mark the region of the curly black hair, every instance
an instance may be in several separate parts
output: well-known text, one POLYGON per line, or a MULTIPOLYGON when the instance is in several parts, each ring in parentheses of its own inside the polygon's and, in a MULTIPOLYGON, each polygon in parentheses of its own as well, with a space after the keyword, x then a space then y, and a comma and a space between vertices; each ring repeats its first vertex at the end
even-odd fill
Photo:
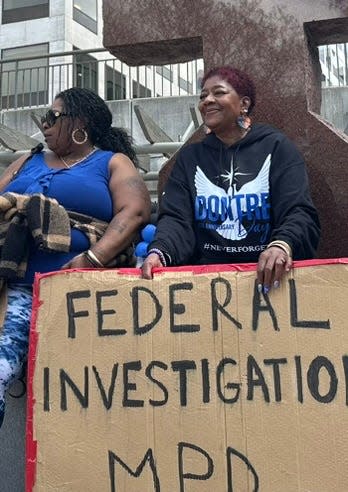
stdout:
POLYGON ((109 108, 103 99, 90 89, 73 87, 56 94, 56 99, 62 99, 65 113, 73 119, 78 118, 83 121, 85 125, 85 129, 92 144, 97 146, 103 150, 109 150, 115 152, 120 152, 128 156, 137 167, 138 165, 138 160, 134 149, 132 145, 132 139, 123 128, 112 127, 112 114, 109 108))

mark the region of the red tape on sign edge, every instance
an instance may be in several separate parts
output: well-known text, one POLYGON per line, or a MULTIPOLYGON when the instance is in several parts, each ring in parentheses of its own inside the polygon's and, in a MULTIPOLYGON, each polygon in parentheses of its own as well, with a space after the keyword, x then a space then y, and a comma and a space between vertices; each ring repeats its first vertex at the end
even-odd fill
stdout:
POLYGON ((39 298, 39 278, 35 278, 33 289, 33 295, 32 312, 30 326, 27 378, 27 409, 26 432, 26 459, 25 482, 25 488, 26 492, 32 492, 35 483, 36 473, 37 447, 37 442, 34 438, 33 429, 33 416, 35 400, 33 394, 33 381, 36 358, 36 354, 38 338, 38 333, 36 330, 37 317, 39 308, 42 303, 39 298))
MULTIPOLYGON (((257 263, 242 263, 238 264, 222 264, 200 265, 191 265, 172 267, 165 267, 155 268, 153 271, 155 275, 166 272, 191 272, 194 274, 201 274, 221 272, 232 271, 239 271, 243 272, 248 271, 256 271, 257 263)), ((335 264, 348 264, 348 257, 341 258, 321 259, 302 260, 293 262, 293 268, 335 264)), ((118 269, 98 269, 98 271, 114 271, 116 274, 125 275, 141 276, 141 272, 140 268, 120 268, 118 269)), ((67 270, 62 270, 41 274, 36 274, 36 279, 45 278, 54 275, 71 273, 72 272, 81 272, 96 271, 96 269, 71 269, 67 270)))
MULTIPOLYGON (((153 271, 155 275, 158 274, 171 271, 174 272, 191 272, 196 275, 197 274, 216 273, 220 272, 237 271, 243 272, 248 271, 256 271, 257 267, 257 263, 245 263, 241 264, 221 264, 185 266, 155 268, 153 271)), ((348 257, 344 258, 320 259, 293 261, 293 268, 315 266, 319 265, 340 264, 348 264, 348 257)), ((140 269, 136 268, 124 268, 116 270, 118 274, 136 275, 140 276, 140 269)))

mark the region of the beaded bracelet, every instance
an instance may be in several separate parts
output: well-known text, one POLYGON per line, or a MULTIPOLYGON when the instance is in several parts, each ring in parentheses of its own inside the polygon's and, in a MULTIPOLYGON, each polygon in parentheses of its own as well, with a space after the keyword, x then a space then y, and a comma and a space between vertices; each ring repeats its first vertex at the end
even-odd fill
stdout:
POLYGON ((163 266, 165 267, 167 266, 167 262, 165 256, 163 252, 157 248, 153 248, 149 250, 147 256, 148 256, 153 253, 157 254, 163 266))

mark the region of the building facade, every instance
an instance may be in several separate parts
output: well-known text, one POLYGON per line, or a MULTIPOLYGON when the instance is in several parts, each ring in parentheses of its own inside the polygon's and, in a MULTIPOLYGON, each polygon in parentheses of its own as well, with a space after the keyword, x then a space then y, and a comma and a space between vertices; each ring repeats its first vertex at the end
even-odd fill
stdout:
POLYGON ((203 67, 202 60, 171 66, 152 66, 130 67, 115 58, 103 48, 102 39, 103 24, 101 0, 1 0, 0 7, 1 22, 0 27, 1 69, 1 109, 20 108, 50 104, 56 93, 72 86, 88 87, 99 93, 105 100, 112 100, 179 95, 190 95, 196 93, 198 79, 203 67))

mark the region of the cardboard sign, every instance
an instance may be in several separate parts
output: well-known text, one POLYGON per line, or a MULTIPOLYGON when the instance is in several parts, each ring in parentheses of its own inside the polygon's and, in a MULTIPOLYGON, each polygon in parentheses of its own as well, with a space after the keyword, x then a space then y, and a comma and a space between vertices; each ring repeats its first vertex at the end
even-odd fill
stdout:
POLYGON ((158 492, 289 491, 342 492, 348 489, 348 301, 348 261, 299 262, 279 288, 268 295, 259 294, 255 285, 255 265, 162 269, 152 281, 140 280, 138 271, 93 271, 60 273, 39 277, 36 286, 36 297, 30 349, 27 461, 27 491, 158 492))

